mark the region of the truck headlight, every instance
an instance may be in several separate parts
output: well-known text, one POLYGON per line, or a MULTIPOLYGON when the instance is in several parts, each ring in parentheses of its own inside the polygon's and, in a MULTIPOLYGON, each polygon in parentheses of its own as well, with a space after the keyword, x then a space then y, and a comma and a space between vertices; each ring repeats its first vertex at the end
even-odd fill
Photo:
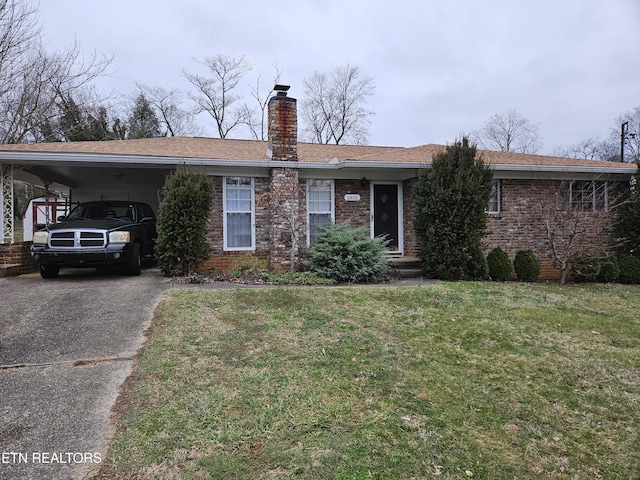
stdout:
POLYGON ((109 243, 129 243, 130 241, 130 232, 126 231, 114 231, 109 233, 109 243))
POLYGON ((33 244, 47 245, 48 241, 49 232, 45 230, 46 231, 38 231, 33 234, 33 244))

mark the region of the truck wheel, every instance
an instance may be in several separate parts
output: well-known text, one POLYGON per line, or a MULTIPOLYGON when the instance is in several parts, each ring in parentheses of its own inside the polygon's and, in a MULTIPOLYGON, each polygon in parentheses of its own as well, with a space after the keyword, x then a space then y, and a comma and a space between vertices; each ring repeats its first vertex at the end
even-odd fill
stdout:
POLYGON ((140 275, 141 271, 141 257, 140 246, 137 242, 133 246, 133 250, 132 254, 125 267, 125 274, 131 276, 136 276, 140 275))
POLYGON ((41 277, 45 279, 49 279, 58 277, 59 271, 59 267, 54 265, 40 264, 39 269, 41 277))

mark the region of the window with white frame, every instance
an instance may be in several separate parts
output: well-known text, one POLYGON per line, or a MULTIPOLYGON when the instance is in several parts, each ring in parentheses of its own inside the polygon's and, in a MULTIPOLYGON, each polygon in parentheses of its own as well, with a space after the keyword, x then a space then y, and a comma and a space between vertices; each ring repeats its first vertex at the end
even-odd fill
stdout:
POLYGON ((492 182, 490 197, 487 209, 487 213, 500 213, 501 209, 501 183, 499 179, 494 179, 492 182))
POLYGON ((308 179, 307 184, 308 240, 308 244, 313 244, 316 240, 322 227, 329 225, 333 222, 333 180, 318 180, 308 179))
POLYGON ((225 177, 223 193, 224 201, 224 246, 225 250, 250 250, 255 248, 254 221, 254 188, 253 179, 249 177, 225 177))
POLYGON ((562 185, 563 195, 565 199, 571 207, 579 211, 608 211, 608 184, 604 181, 595 181, 575 180, 573 181, 565 181, 562 185))

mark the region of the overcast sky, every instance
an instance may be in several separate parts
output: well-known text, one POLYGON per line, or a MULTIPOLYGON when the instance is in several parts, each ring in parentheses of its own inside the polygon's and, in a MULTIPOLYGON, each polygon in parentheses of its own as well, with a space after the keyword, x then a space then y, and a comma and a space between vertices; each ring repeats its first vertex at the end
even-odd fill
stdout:
MULTIPOLYGON (((619 115, 640 106, 640 0, 281 0, 277 2, 254 0, 111 0, 104 2, 81 0, 40 0, 40 17, 45 37, 53 48, 60 49, 78 40, 83 51, 115 56, 108 76, 100 81, 100 90, 131 94, 136 83, 185 88, 189 87, 181 72, 206 73, 194 59, 201 60, 210 55, 244 56, 254 65, 244 84, 254 84, 259 74, 263 83, 272 83, 275 62, 282 71, 281 83, 292 85, 288 95, 303 98, 303 79, 316 71, 327 72, 350 63, 375 78, 376 92, 368 104, 376 113, 372 119, 369 141, 370 145, 413 146, 429 143, 449 144, 462 134, 479 128, 491 115, 513 109, 538 126, 544 145, 541 154, 592 137, 606 138, 619 115)), ((214 136, 213 122, 202 116, 206 136, 214 136)))

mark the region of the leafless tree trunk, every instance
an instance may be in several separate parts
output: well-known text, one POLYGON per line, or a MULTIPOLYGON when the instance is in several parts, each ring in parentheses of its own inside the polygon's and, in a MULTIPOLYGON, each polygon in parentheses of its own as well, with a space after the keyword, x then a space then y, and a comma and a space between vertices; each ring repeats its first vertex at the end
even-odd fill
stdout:
POLYGON ((510 110, 503 114, 495 114, 486 122, 480 130, 471 133, 472 139, 483 149, 522 153, 536 153, 542 146, 542 139, 538 133, 538 126, 522 116, 514 110, 510 110))
POLYGON ((315 72, 313 76, 304 80, 305 90, 305 96, 301 111, 307 136, 314 142, 326 144, 330 143, 341 144, 348 143, 362 145, 367 144, 368 128, 373 111, 366 108, 366 101, 375 91, 374 79, 370 76, 362 77, 358 66, 347 65, 334 69, 329 78, 325 73, 315 72))
POLYGON ((183 75, 195 88, 195 92, 191 92, 189 96, 196 104, 195 113, 208 113, 214 119, 220 138, 226 138, 229 132, 241 124, 247 123, 247 110, 246 105, 236 108, 231 107, 241 98, 233 92, 240 81, 252 68, 250 64, 244 57, 234 58, 221 55, 214 55, 205 58, 203 62, 199 62, 207 67, 212 76, 204 76, 183 71, 183 75))
MULTIPOLYGON (((263 141, 267 140, 267 120, 266 115, 268 103, 274 92, 272 87, 266 95, 261 94, 260 81, 260 75, 256 81, 256 85, 250 87, 252 96, 256 101, 258 105, 258 112, 252 111, 247 107, 247 123, 252 135, 254 139, 263 141)), ((280 83, 281 71, 277 65, 274 65, 275 73, 271 86, 280 83)))

